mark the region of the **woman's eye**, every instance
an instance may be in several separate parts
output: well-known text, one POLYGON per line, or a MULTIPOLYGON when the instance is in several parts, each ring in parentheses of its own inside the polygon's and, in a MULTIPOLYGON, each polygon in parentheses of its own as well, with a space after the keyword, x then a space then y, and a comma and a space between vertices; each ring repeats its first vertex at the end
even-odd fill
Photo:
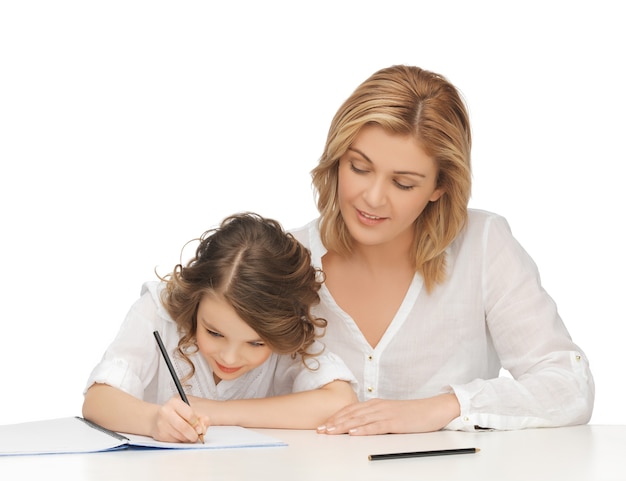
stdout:
POLYGON ((356 166, 355 165, 352 161, 350 164, 350 169, 354 172, 358 174, 362 174, 367 172, 367 170, 361 169, 356 166))
POLYGON ((397 181, 394 181, 395 185, 399 188, 403 190, 411 190, 415 187, 412 185, 406 185, 401 183, 397 181))

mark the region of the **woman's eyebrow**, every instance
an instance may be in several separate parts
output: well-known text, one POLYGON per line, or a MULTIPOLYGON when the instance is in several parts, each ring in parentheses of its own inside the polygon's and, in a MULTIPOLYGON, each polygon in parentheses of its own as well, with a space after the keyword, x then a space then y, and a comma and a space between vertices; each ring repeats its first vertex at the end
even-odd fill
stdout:
MULTIPOLYGON (((397 175, 412 175, 424 178, 427 176, 421 173, 410 171, 394 171, 393 173, 397 175)), ((358 149, 353 147, 348 147, 348 150, 355 152, 362 156, 368 163, 373 164, 373 163, 369 157, 364 153, 358 149)))
POLYGON ((373 163, 366 154, 359 150, 351 146, 352 147, 348 147, 348 150, 353 151, 357 153, 363 157, 367 162, 372 163, 373 163))

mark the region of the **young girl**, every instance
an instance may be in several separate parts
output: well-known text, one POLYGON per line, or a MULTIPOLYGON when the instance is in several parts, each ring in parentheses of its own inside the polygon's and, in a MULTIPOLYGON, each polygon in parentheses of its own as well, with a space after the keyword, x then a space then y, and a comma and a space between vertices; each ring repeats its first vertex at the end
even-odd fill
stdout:
POLYGON ((319 432, 365 434, 431 431, 441 429, 513 429, 581 424, 590 420, 594 398, 594 383, 585 354, 571 339, 552 300, 542 287, 536 265, 512 235, 505 218, 489 212, 467 208, 471 187, 470 153, 471 135, 467 110, 456 88, 442 76, 416 67, 398 65, 382 69, 363 82, 338 110, 329 129, 326 147, 313 174, 320 218, 292 233, 311 249, 314 265, 325 270, 325 283, 320 292, 321 301, 313 312, 329 321, 323 342, 346 362, 359 381, 359 401, 341 410, 320 426, 319 432), (498 376, 503 367, 511 376, 498 376))
POLYGON ((146 435, 162 441, 195 442, 210 424, 239 426, 312 429, 338 409, 356 400, 352 384, 355 378, 338 357, 327 351, 315 338, 317 329, 324 329, 326 321, 311 315, 311 306, 318 302, 319 281, 308 251, 275 221, 252 214, 240 214, 225 219, 219 228, 203 233, 194 258, 184 267, 180 264, 159 282, 145 283, 140 298, 131 308, 117 336, 89 377, 83 407, 84 417, 114 431, 146 435), (153 335, 158 330, 187 395, 190 406, 181 400, 153 335))

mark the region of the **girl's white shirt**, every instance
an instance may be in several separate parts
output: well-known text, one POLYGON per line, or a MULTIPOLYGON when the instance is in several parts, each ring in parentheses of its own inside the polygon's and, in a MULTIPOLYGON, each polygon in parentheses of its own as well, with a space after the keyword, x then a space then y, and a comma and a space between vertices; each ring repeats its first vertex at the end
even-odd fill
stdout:
MULTIPOLYGON (((358 380, 358 398, 363 401, 374 398, 393 399, 418 399, 454 391, 460 403, 461 415, 448 425, 446 429, 473 430, 478 427, 504 430, 588 423, 593 409, 594 384, 586 356, 572 340, 557 311, 556 305, 542 287, 535 263, 514 238, 505 219, 493 213, 470 209, 467 226, 447 250, 447 280, 428 294, 424 288, 421 276, 416 274, 395 316, 378 344, 374 348, 369 344, 352 318, 338 306, 325 284, 320 292, 321 304, 314 309, 315 315, 328 319, 328 327, 322 341, 345 361, 358 380), (501 376, 501 367, 511 374, 501 376)), ((314 266, 322 268, 322 256, 327 252, 320 239, 317 219, 291 233, 311 250, 314 266)))
MULTIPOLYGON (((84 392, 94 383, 106 383, 145 401, 162 404, 174 396, 178 396, 178 392, 152 333, 157 329, 180 379, 184 378, 191 368, 175 352, 180 337, 176 325, 161 303, 159 295, 165 284, 158 282, 148 282, 143 285, 140 297, 130 309, 117 335, 89 376, 84 392)), ((304 366, 299 355, 294 359, 290 356, 273 353, 262 365, 233 380, 223 380, 216 385, 210 367, 199 352, 189 356, 195 366, 195 375, 183 385, 186 394, 198 397, 221 400, 259 398, 317 389, 334 380, 346 380, 356 388, 356 380, 343 361, 333 353, 324 350, 322 354, 306 361, 312 370, 304 366)), ((325 347, 317 341, 310 347, 309 352, 321 352, 325 347)))

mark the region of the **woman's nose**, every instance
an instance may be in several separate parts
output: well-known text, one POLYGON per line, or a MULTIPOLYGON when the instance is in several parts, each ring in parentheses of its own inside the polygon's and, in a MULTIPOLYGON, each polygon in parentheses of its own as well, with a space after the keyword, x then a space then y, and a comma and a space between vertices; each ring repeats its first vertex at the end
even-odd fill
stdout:
POLYGON ((372 207, 379 207, 385 204, 386 200, 386 188, 383 181, 380 179, 373 178, 372 180, 365 190, 363 196, 368 205, 372 207))

